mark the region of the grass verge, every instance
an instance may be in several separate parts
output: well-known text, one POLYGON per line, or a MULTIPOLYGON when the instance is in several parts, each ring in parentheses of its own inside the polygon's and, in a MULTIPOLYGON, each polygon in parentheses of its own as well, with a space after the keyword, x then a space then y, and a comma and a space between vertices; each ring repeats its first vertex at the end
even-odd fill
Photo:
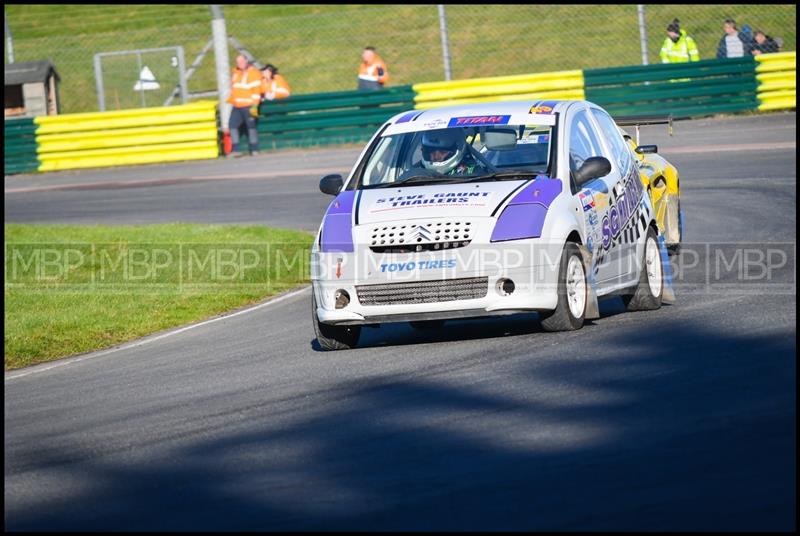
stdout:
MULTIPOLYGON (((270 5, 228 4, 223 7, 228 35, 235 37, 261 62, 277 65, 288 80, 294 95, 355 89, 362 46, 373 45, 387 63, 391 86, 444 80, 444 70, 438 8, 434 5, 270 5)), ((642 58, 637 5, 490 4, 485 6, 449 4, 446 10, 452 78, 460 79, 641 64, 642 58)), ((52 59, 61 77, 62 114, 98 110, 93 57, 97 53, 183 46, 188 68, 212 37, 209 5, 155 5, 137 4, 77 5, 13 4, 5 8, 16 62, 52 59)), ((649 4, 645 10, 649 63, 658 63, 667 25, 677 16, 686 32, 696 40, 701 59, 714 59, 727 17, 784 40, 784 50, 796 50, 796 5, 733 4, 649 4)), ((145 92, 133 91, 142 67, 138 55, 108 56, 101 60, 108 110, 150 106, 161 106, 174 89, 178 76, 172 51, 144 52, 140 59, 158 79, 161 88, 145 92)), ((191 93, 216 89, 214 53, 208 53, 187 83, 191 93)), ((237 50, 229 47, 231 66, 237 50)))
POLYGON ((116 345, 161 330, 200 320, 290 289, 308 281, 310 248, 313 238, 309 233, 257 226, 182 224, 168 224, 137 226, 93 226, 5 224, 4 343, 5 371, 116 345))

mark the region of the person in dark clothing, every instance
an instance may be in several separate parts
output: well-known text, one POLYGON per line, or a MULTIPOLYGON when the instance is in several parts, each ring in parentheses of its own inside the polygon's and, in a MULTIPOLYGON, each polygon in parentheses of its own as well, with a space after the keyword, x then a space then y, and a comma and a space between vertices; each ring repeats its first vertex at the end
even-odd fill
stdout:
POLYGON ((760 30, 755 33, 755 41, 753 45, 752 52, 753 55, 757 55, 765 53, 774 53, 780 51, 780 47, 777 41, 760 30))
POLYGON ((736 22, 732 19, 726 19, 724 23, 724 34, 719 43, 716 57, 719 59, 741 57, 751 55, 753 42, 749 34, 742 32, 737 29, 736 22))

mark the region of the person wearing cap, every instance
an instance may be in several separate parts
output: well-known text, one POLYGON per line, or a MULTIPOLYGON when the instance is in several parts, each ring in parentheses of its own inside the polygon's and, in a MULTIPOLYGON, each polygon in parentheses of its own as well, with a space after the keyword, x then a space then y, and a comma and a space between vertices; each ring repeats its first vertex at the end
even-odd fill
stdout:
POLYGON ((261 91, 264 99, 269 101, 286 98, 290 96, 290 88, 286 80, 283 75, 279 74, 277 67, 271 64, 267 64, 261 69, 262 77, 262 84, 261 91))
POLYGON ((687 35, 686 31, 680 28, 680 24, 678 19, 674 19, 666 28, 668 36, 664 41, 660 52, 660 56, 662 63, 675 63, 694 62, 699 61, 699 52, 693 38, 687 35))
POLYGON ((362 53, 362 62, 360 65, 358 75, 358 90, 375 90, 382 89, 388 80, 388 71, 385 63, 376 53, 374 47, 366 46, 362 53))
POLYGON ((724 33, 719 43, 716 56, 718 59, 742 57, 751 55, 751 51, 753 47, 753 42, 748 33, 738 31, 736 23, 733 19, 726 19, 724 22, 724 33))

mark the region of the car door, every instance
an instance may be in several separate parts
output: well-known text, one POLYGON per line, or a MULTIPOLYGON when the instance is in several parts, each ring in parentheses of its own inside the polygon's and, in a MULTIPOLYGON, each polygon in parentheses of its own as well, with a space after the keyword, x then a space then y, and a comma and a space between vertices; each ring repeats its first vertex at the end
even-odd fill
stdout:
POLYGON ((615 191, 611 191, 609 215, 613 243, 612 248, 619 251, 620 284, 629 283, 637 274, 637 248, 640 208, 642 190, 638 167, 619 129, 607 112, 597 107, 589 107, 590 113, 598 126, 601 138, 611 156, 612 167, 618 170, 619 180, 615 191))
POLYGON ((619 283, 621 268, 620 251, 615 248, 610 226, 610 196, 620 181, 620 173, 607 149, 601 141, 601 137, 587 107, 581 103, 579 107, 573 107, 569 118, 568 157, 573 194, 578 201, 583 210, 587 246, 593 254, 593 272, 598 295, 619 283), (611 161, 611 171, 608 175, 581 183, 576 183, 575 174, 589 157, 603 156, 611 161))

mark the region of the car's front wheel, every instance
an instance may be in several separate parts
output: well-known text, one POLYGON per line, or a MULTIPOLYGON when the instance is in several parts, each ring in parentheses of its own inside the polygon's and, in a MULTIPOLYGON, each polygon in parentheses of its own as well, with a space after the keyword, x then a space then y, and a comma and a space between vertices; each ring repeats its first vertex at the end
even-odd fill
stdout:
POLYGON ((312 321, 317 339, 320 345, 323 350, 341 350, 354 348, 359 340, 361 331, 361 326, 339 326, 326 324, 319 321, 316 311, 317 307, 316 299, 312 289, 312 321))
POLYGON ((558 292, 558 300, 556 308, 552 311, 539 312, 542 328, 546 331, 567 331, 579 329, 583 326, 588 298, 588 285, 586 271, 579 248, 576 244, 570 242, 565 244, 561 257, 559 267, 558 292))

